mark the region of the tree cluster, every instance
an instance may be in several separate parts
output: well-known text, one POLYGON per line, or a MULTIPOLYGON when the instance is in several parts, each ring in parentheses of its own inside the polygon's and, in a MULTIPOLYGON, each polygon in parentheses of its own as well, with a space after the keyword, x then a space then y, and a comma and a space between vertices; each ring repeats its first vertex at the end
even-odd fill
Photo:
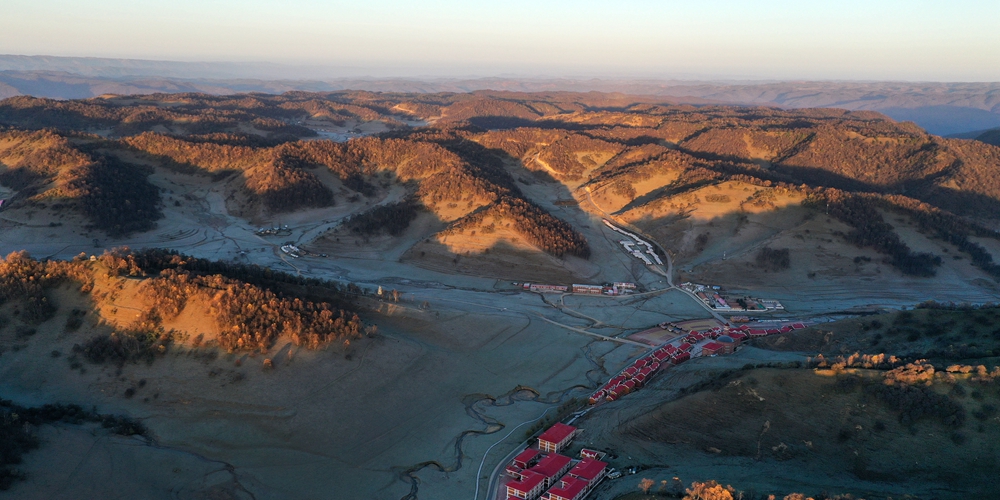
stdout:
POLYGON ((402 234, 413 220, 417 217, 421 206, 414 200, 408 199, 401 202, 378 206, 370 210, 350 217, 344 220, 343 227, 354 233, 367 236, 379 234, 387 234, 391 236, 398 236, 402 234))
POLYGON ((771 272, 776 272, 790 268, 790 252, 788 248, 778 249, 773 249, 769 247, 763 247, 758 252, 755 258, 755 262, 758 267, 771 272))
POLYGON ((847 193, 828 191, 824 198, 811 200, 811 204, 818 209, 825 209, 831 215, 854 228, 846 236, 847 240, 860 247, 870 247, 881 253, 887 255, 891 264, 905 274, 926 277, 935 276, 935 268, 941 264, 941 257, 925 252, 915 253, 898 236, 891 225, 887 223, 877 209, 879 204, 870 197, 854 196, 847 193))

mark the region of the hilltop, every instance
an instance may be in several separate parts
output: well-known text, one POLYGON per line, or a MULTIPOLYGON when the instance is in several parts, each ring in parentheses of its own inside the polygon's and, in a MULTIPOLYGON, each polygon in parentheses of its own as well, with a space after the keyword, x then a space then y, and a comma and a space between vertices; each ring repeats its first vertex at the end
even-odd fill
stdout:
POLYGON ((963 253, 989 277, 997 273, 989 250, 1000 211, 1000 187, 993 174, 1000 148, 982 142, 941 138, 870 111, 816 110, 652 104, 648 99, 615 94, 479 92, 467 94, 400 94, 347 91, 317 94, 249 95, 161 94, 65 101, 18 97, 0 102, 0 122, 8 125, 0 151, 5 156, 2 185, 12 190, 8 210, 48 211, 51 224, 59 224, 70 206, 112 237, 150 230, 163 215, 174 221, 192 201, 210 206, 211 217, 238 217, 253 225, 302 212, 323 219, 351 217, 350 228, 333 225, 297 242, 317 253, 356 252, 358 246, 429 269, 517 278, 518 266, 562 269, 551 277, 566 280, 600 277, 585 263, 597 238, 592 218, 612 216, 670 244, 687 270, 730 253, 749 257, 761 244, 797 245, 783 237, 822 211, 838 220, 818 230, 844 235, 831 241, 842 256, 850 246, 869 248, 904 275, 931 276, 943 265, 940 251, 916 251, 936 239, 949 242, 941 252, 963 253), (908 221, 917 231, 897 231, 886 217, 908 221))

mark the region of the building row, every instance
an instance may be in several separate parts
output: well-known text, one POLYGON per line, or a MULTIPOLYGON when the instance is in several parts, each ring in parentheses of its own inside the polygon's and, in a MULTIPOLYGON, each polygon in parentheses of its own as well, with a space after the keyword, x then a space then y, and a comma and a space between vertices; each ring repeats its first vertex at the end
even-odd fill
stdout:
POLYGON ((546 293, 569 293, 595 295, 617 295, 634 292, 637 287, 635 283, 616 283, 609 285, 590 285, 586 284, 556 285, 530 283, 524 282, 521 289, 533 292, 546 293))
POLYGON ((624 230, 616 226, 606 219, 602 219, 603 223, 612 230, 629 237, 636 242, 625 240, 618 242, 622 245, 626 252, 643 261, 648 265, 655 263, 661 266, 663 263, 651 244, 633 233, 624 230), (635 246, 641 246, 645 247, 645 251, 632 247, 635 246))
MULTIPOLYGON (((702 331, 692 330, 679 339, 667 344, 636 360, 629 366, 625 368, 590 396, 589 403, 594 404, 604 401, 614 401, 643 387, 658 371, 689 360, 693 356, 711 356, 731 354, 747 339, 788 332, 807 327, 802 323, 793 323, 773 328, 754 328, 744 324, 738 327, 717 327, 702 331)), ((668 325, 660 324, 661 329, 665 326, 677 329, 676 325, 668 325)))

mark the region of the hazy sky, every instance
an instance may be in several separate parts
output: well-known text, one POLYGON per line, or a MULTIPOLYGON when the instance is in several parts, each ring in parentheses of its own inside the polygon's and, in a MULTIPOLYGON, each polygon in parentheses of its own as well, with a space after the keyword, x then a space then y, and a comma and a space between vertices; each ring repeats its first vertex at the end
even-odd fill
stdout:
POLYGON ((563 76, 716 78, 885 79, 952 81, 1000 81, 1000 0, 969 1, 877 0, 797 1, 630 0, 602 1, 572 0, 438 1, 238 0, 4 0, 0 22, 0 54, 113 57, 190 61, 254 61, 330 67, 330 76, 563 76))

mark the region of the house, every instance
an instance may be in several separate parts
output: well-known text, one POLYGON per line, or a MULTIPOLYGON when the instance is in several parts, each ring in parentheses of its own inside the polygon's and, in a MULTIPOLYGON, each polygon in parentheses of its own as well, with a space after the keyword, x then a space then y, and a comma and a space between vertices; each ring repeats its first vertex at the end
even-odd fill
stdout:
POLYGON ((674 363, 677 364, 689 360, 691 356, 689 352, 684 352, 677 354, 674 358, 674 363))
POLYGON ((588 400, 590 404, 595 404, 606 396, 606 389, 601 389, 596 392, 590 396, 589 400, 588 400))
POLYGON ((594 294, 599 295, 603 292, 603 287, 598 285, 572 284, 572 292, 580 294, 594 294))
POLYGON ((536 473, 542 476, 545 488, 549 487, 570 468, 571 460, 568 456, 552 453, 543 458, 534 466, 528 471, 536 473))
POLYGON ((608 464, 593 458, 584 458, 569 471, 567 475, 586 481, 588 490, 597 484, 606 473, 608 464))
POLYGON ((538 497, 544 490, 546 486, 544 483, 545 477, 541 474, 528 470, 523 472, 520 480, 513 482, 507 483, 507 497, 528 500, 532 500, 538 497))
POLYGON ((538 441, 538 446, 541 451, 551 453, 556 453, 567 446, 578 431, 575 427, 558 422, 551 427, 539 436, 538 441))
POLYGON ((587 491, 587 482, 573 477, 569 477, 561 480, 558 486, 551 489, 546 492, 545 500, 579 500, 584 497, 587 491))
POLYGON ((732 331, 729 335, 735 342, 738 345, 748 338, 747 334, 740 331, 732 331))

